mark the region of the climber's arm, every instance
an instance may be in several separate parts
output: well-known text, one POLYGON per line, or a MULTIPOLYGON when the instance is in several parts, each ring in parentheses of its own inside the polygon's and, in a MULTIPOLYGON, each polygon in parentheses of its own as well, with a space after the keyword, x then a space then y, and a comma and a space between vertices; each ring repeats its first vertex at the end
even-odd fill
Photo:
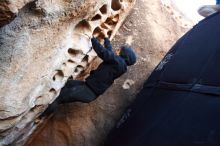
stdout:
POLYGON ((105 39, 105 43, 104 44, 106 48, 103 47, 96 38, 92 38, 91 42, 92 41, 93 50, 94 49, 98 56, 99 57, 104 61, 106 62, 113 61, 115 57, 115 55, 113 51, 112 50, 111 44, 109 40, 107 39, 105 39))
POLYGON ((110 40, 107 38, 105 38, 104 41, 104 47, 109 50, 112 51, 112 46, 110 40))

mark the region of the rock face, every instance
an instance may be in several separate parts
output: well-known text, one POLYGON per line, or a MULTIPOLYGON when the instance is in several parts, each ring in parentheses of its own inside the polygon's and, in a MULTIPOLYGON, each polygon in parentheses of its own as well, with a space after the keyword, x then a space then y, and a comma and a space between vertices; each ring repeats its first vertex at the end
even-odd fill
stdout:
POLYGON ((50 1, 46 0, 20 0, 16 1, 12 0, 4 0, 0 2, 0 27, 0 43, 0 97, 1 101, 0 106, 0 145, 22 145, 25 140, 38 126, 34 121, 37 116, 44 111, 48 104, 52 102, 58 95, 68 78, 77 78, 85 76, 91 65, 91 62, 97 57, 91 47, 90 38, 95 35, 102 41, 105 36, 112 38, 135 3, 135 0, 54 0, 50 1))
MULTIPOLYGON (((179 15, 173 12, 177 11, 172 8, 172 4, 167 0, 162 2, 159 0, 138 0, 132 12, 117 33, 113 40, 114 48, 118 47, 125 42, 131 44, 136 51, 138 58, 137 63, 129 68, 127 73, 115 81, 114 85, 108 89, 106 93, 101 96, 95 101, 89 104, 75 103, 65 105, 60 107, 60 110, 50 119, 44 122, 37 131, 35 131, 31 138, 26 144, 28 146, 97 146, 101 144, 110 130, 120 118, 125 109, 132 101, 151 72, 170 48, 181 35, 189 29, 185 24, 189 23, 182 17, 176 17, 179 15)), ((119 121, 123 123, 123 118, 119 121)))

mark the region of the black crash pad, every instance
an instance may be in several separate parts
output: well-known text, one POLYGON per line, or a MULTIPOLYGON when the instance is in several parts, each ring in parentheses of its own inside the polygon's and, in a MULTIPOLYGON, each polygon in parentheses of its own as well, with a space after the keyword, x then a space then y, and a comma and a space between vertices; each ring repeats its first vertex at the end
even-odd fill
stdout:
POLYGON ((196 25, 180 39, 176 43, 167 54, 161 62, 155 69, 145 83, 143 88, 137 96, 135 101, 127 110, 122 118, 110 134, 105 142, 105 146, 220 146, 220 13, 216 13, 203 20, 196 25))

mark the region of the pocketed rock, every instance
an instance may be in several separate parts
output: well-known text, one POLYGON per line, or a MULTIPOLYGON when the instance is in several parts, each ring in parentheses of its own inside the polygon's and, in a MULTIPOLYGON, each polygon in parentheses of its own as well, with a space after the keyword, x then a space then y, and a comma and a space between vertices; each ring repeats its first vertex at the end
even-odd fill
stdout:
POLYGON ((45 109, 59 94, 60 90, 65 84, 68 78, 74 79, 86 76, 90 69, 91 63, 96 58, 96 54, 91 48, 91 44, 90 39, 93 35, 98 37, 101 42, 105 36, 113 38, 123 21, 129 13, 136 0, 125 0, 121 1, 113 0, 51 0, 52 1, 44 0, 4 0, 0 2, 0 52, 0 100, 0 145, 22 145, 33 131, 39 128, 35 118, 41 114, 45 109))

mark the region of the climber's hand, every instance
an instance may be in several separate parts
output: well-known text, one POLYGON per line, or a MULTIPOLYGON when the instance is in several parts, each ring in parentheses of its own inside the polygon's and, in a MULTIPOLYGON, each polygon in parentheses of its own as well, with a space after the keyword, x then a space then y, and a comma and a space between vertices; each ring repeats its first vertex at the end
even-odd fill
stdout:
POLYGON ((91 40, 93 48, 98 55, 99 53, 104 51, 105 49, 100 43, 98 39, 93 37, 91 40))
POLYGON ((91 39, 92 45, 95 51, 99 51, 103 49, 109 49, 107 50, 112 51, 112 45, 109 39, 108 38, 104 38, 104 47, 102 46, 97 38, 94 37, 91 39))

